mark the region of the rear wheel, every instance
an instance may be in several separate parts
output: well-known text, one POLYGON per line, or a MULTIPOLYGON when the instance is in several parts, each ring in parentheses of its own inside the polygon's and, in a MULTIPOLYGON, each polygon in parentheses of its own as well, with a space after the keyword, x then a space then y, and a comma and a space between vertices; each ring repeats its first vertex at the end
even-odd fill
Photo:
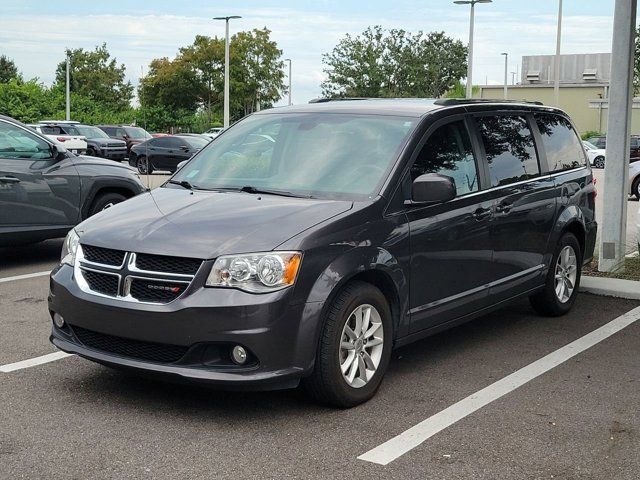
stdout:
POLYGON ((601 156, 594 158, 594 166, 599 169, 603 169, 605 166, 605 158, 601 156))
POLYGON ((108 193, 99 194, 95 199, 89 211, 89 216, 94 215, 99 212, 107 209, 127 199, 125 196, 119 193, 113 192, 106 192, 108 193))
POLYGON ((146 156, 138 156, 136 161, 136 165, 138 170, 140 174, 149 174, 153 173, 153 167, 149 161, 148 161, 146 156))
POLYGON ((312 375, 303 381, 303 386, 312 397, 320 402, 343 408, 353 407, 370 399, 376 392, 386 371, 391 355, 392 335, 391 312, 385 297, 375 286, 364 282, 352 282, 342 289, 330 305, 322 331, 312 375))
POLYGON ((549 268, 544 289, 530 297, 531 304, 536 311, 544 316, 558 316, 566 314, 572 307, 577 295, 580 281, 582 264, 582 253, 577 239, 572 233, 565 233, 558 244, 549 268))

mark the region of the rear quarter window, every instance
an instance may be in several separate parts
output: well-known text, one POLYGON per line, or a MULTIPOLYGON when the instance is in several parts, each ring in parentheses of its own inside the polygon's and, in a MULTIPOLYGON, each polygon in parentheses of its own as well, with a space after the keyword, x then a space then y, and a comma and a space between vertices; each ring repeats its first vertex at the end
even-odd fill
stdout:
POLYGON ((578 136, 568 120, 558 115, 546 114, 536 114, 535 117, 542 139, 546 154, 550 172, 559 172, 587 165, 586 164, 586 158, 584 153, 578 136))

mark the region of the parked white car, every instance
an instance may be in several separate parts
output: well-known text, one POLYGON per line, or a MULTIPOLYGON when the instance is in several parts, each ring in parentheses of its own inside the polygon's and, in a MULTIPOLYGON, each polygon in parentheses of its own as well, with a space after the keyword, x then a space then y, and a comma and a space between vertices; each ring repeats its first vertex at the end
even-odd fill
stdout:
POLYGON ((224 131, 224 127, 215 127, 210 129, 203 133, 203 135, 210 137, 211 139, 215 138, 224 131))
POLYGON ((79 122, 73 121, 61 121, 45 120, 35 124, 27 125, 44 135, 56 143, 62 146, 67 150, 75 154, 84 154, 87 150, 87 146, 86 137, 78 135, 69 135, 63 132, 59 125, 62 124, 79 124, 79 122))
POLYGON ((583 141, 583 144, 589 159, 591 166, 599 169, 604 168, 605 164, 605 156, 606 150, 599 148, 587 141, 583 141))

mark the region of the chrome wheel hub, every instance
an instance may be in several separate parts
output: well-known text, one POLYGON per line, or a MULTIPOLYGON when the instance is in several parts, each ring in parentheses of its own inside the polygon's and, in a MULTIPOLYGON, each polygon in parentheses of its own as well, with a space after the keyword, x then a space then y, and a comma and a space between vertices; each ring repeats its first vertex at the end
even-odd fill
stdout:
POLYGON ((575 287, 577 276, 577 257, 574 249, 570 246, 565 246, 560 253, 556 263, 555 274, 555 292, 558 299, 561 303, 565 303, 570 299, 575 287))
POLYGON ((367 384, 374 375, 381 361, 384 343, 384 331, 381 317, 376 308, 368 304, 357 306, 348 317, 343 329, 340 341, 339 360, 340 368, 344 379, 350 387, 359 388, 367 384))

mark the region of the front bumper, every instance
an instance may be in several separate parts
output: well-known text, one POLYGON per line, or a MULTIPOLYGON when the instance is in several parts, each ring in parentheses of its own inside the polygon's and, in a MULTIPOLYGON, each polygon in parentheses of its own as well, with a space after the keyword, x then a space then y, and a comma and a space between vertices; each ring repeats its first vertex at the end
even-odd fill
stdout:
POLYGON ((274 389, 295 387, 301 378, 309 374, 313 366, 322 303, 291 304, 289 290, 263 295, 250 294, 236 290, 198 287, 199 278, 194 279, 192 286, 177 300, 165 305, 129 303, 113 298, 98 297, 81 291, 73 278, 73 268, 63 265, 52 272, 50 282, 49 311, 63 316, 67 326, 61 329, 53 325, 50 341, 64 352, 77 354, 95 362, 177 380, 204 382, 230 389, 274 389), (188 352, 175 361, 160 361, 141 358, 130 346, 131 344, 158 349, 182 348, 188 352), (81 340, 80 330, 126 344, 128 350, 97 347, 81 340), (232 345, 240 345, 249 350, 251 361, 245 366, 233 365, 225 355, 232 345))
POLYGON ((117 160, 121 161, 125 159, 127 155, 127 151, 126 147, 120 147, 118 148, 101 148, 99 152, 101 157, 106 159, 117 160))

